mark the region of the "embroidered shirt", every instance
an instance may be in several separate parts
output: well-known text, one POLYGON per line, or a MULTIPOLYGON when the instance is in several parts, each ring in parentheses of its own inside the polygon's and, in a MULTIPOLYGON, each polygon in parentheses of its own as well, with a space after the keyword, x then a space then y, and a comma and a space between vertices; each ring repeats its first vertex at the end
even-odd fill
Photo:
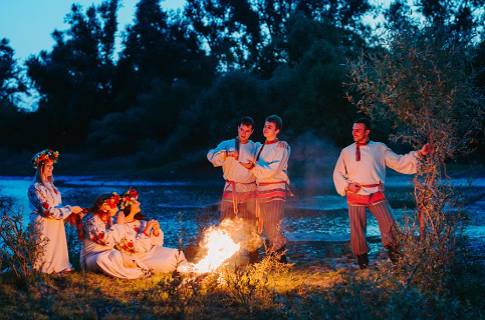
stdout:
MULTIPOLYGON (((370 141, 367 145, 361 145, 360 148, 361 157, 360 161, 356 161, 356 143, 352 144, 342 150, 335 167, 333 175, 334 184, 338 193, 344 197, 346 194, 346 188, 349 183, 358 183, 362 185, 369 185, 381 183, 384 184, 386 179, 386 166, 399 172, 405 174, 414 174, 417 170, 418 160, 415 150, 405 155, 397 155, 388 147, 384 143, 370 141)), ((372 187, 366 188, 364 187, 359 190, 357 194, 367 195, 379 191, 379 187, 372 187)))

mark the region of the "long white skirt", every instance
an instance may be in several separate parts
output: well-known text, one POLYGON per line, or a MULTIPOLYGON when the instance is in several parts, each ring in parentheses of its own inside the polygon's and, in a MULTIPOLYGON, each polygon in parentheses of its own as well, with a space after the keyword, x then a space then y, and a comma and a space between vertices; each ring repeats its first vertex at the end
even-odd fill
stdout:
POLYGON ((169 248, 161 246, 154 246, 148 252, 145 256, 141 257, 141 261, 151 269, 156 272, 171 272, 188 263, 183 252, 177 249, 169 248))
POLYGON ((68 250, 65 229, 65 220, 50 219, 44 218, 37 214, 30 214, 30 220, 31 224, 35 224, 40 232, 40 238, 47 238, 49 240, 44 248, 43 256, 38 259, 34 264, 34 268, 45 273, 52 273, 56 272, 69 271, 73 269, 69 261, 68 250))
POLYGON ((89 240, 84 240, 82 245, 80 260, 81 268, 86 271, 96 272, 100 272, 114 277, 130 279, 135 279, 147 276, 149 275, 148 267, 144 265, 141 261, 137 260, 136 263, 139 267, 130 268, 125 266, 122 254, 117 250, 99 245, 89 240))

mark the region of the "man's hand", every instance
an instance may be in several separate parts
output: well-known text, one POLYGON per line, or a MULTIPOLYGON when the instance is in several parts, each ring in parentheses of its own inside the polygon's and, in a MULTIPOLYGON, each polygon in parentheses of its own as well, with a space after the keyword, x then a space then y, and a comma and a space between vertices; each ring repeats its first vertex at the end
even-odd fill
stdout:
POLYGON ((431 144, 429 143, 425 144, 420 150, 420 153, 424 156, 428 155, 429 154, 433 153, 433 149, 431 144))
POLYGON ((349 183, 347 187, 347 191, 353 193, 357 193, 361 188, 359 184, 357 183, 349 183))
POLYGON ((255 166, 253 162, 249 160, 247 163, 239 162, 242 166, 249 170, 250 169, 251 169, 255 166))
POLYGON ((236 151, 232 151, 227 153, 227 157, 234 157, 237 161, 238 159, 238 152, 236 151))

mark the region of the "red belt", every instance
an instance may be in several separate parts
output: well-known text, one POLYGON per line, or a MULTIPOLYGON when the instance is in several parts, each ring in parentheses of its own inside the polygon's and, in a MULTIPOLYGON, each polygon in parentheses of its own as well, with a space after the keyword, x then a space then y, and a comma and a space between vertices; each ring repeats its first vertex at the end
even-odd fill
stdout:
POLYGON ((379 184, 357 184, 361 187, 368 188, 377 187, 381 187, 382 185, 382 183, 377 183, 379 184))
POLYGON ((232 186, 233 207, 233 210, 236 215, 238 214, 237 197, 236 188, 236 184, 243 184, 245 185, 250 184, 254 184, 254 182, 245 182, 247 183, 242 182, 238 182, 227 180, 225 181, 229 184, 228 185, 224 190, 225 191, 230 187, 232 186))
POLYGON ((286 181, 278 181, 276 182, 264 182, 258 183, 257 182, 258 186, 263 186, 277 184, 284 184, 282 183, 286 184, 286 181))

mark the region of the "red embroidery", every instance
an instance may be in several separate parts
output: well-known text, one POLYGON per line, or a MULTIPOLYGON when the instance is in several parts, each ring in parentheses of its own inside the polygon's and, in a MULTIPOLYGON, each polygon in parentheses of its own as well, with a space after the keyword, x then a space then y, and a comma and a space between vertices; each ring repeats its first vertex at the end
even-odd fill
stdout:
POLYGON ((47 202, 43 202, 42 205, 42 206, 44 209, 48 209, 49 208, 49 204, 47 202))
POLYGON ((102 232, 98 234, 98 238, 100 239, 104 239, 104 233, 102 232))
POLYGON ((140 228, 136 227, 134 229, 136 233, 137 231, 137 234, 140 230, 140 228))
POLYGON ((128 247, 133 248, 134 246, 135 245, 131 242, 128 242, 127 246, 128 244, 128 247))

